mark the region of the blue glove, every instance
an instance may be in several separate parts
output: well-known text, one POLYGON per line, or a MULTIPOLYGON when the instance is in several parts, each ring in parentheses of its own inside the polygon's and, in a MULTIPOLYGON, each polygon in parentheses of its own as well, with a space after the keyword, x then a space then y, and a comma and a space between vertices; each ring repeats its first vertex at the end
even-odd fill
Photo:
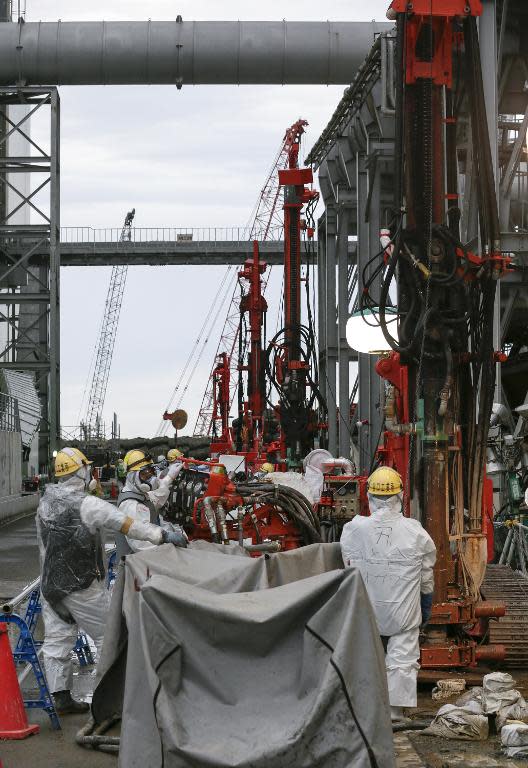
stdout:
POLYGON ((422 593, 420 597, 421 610, 422 618, 422 624, 426 624, 429 620, 431 616, 432 611, 433 597, 433 593, 424 594, 422 593))
POLYGON ((162 543, 169 543, 173 544, 177 547, 187 548, 187 538, 182 530, 173 531, 169 531, 164 529, 162 535, 162 543))

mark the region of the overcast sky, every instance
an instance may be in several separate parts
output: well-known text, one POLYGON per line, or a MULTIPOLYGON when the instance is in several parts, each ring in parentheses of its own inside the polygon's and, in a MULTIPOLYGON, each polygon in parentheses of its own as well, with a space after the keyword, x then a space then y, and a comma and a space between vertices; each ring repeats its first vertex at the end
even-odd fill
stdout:
MULTIPOLYGON (((136 227, 245 226, 287 126, 302 116, 310 122, 301 156, 319 136, 342 93, 342 86, 251 87, 184 87, 180 92, 170 86, 61 88, 61 225, 67 226, 120 227, 127 210, 136 207, 136 227)), ((152 436, 226 271, 225 267, 130 267, 106 400, 105 421, 117 411, 123 436, 152 436)), ((27 0, 27 20, 79 20, 174 19, 179 12, 185 20, 225 19, 270 20, 384 20, 389 0, 326 0, 290 0, 259 2, 232 0, 181 0, 177 2, 138 0, 56 0, 27 0)), ((79 424, 79 412, 106 297, 111 268, 63 268, 61 274, 61 326, 62 422, 64 426, 79 424)), ((217 323, 181 406, 189 412, 188 432, 192 430, 211 365, 222 323, 217 323)), ((270 327, 275 327, 280 286, 279 268, 275 268, 268 295, 270 327)))

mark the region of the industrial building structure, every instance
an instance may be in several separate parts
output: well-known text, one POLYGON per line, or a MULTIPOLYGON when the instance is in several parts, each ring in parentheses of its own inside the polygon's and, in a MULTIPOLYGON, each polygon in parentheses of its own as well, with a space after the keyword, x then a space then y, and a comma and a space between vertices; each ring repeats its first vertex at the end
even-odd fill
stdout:
MULTIPOLYGON (((33 380, 41 405, 32 407, 39 426, 39 467, 44 470, 60 443, 60 267, 81 264, 245 264, 238 275, 246 287, 240 301, 240 316, 248 315, 249 354, 240 347, 238 366, 225 356, 215 370, 201 431, 208 432, 220 418, 223 433, 213 435, 211 462, 189 462, 174 488, 182 525, 189 522, 194 539, 226 545, 235 540, 251 554, 296 550, 300 545, 337 542, 344 520, 367 512, 365 484, 376 461, 399 470, 406 514, 422 521, 439 551, 431 625, 423 631, 421 664, 435 676, 446 667, 473 669, 479 661, 525 659, 525 647, 504 629, 489 628, 486 620, 505 615, 498 570, 485 581, 486 562, 493 560, 493 513, 518 515, 522 497, 513 490, 513 479, 525 476, 528 409, 527 317, 524 294, 528 241, 528 11, 523 0, 409 3, 393 0, 394 23, 187 22, 15 23, 0 23, 0 90, 5 152, 0 157, 0 183, 10 190, 14 173, 32 179, 0 213, 0 303, 8 334, 0 358, 14 424, 24 400, 14 395, 33 380), (202 233, 202 239, 128 231, 128 237, 105 240, 60 229, 60 85, 165 83, 182 87, 207 83, 341 83, 348 86, 327 126, 301 162, 297 137, 291 144, 277 184, 284 188, 284 240, 252 244, 247 232, 202 233), (220 456, 243 455, 248 473, 257 476, 266 460, 285 470, 300 470, 311 447, 323 445, 338 462, 325 471, 325 490, 312 508, 282 486, 274 490, 217 471, 220 456), (284 329, 271 340, 265 363, 261 332, 266 308, 262 288, 265 266, 285 259, 284 329), (346 329, 350 316, 378 314, 388 346, 382 360, 351 348, 346 329), (317 336, 309 329, 306 355, 300 323, 301 259, 317 273, 317 336), (49 114, 49 143, 41 147, 23 127, 39 109, 49 114), (228 370, 247 373, 245 402, 240 397, 236 428, 228 422, 234 393, 228 370), (301 215, 318 198, 310 184, 316 170, 323 206, 314 233, 301 215), (344 475, 355 489, 346 502, 332 497, 332 481, 344 475), (265 413, 264 377, 280 395, 271 418, 265 413), (398 312, 399 338, 387 331, 385 313, 398 312), (17 222, 14 213, 30 207, 33 218, 17 222), (312 245, 301 254, 300 231, 306 231, 312 245), (17 133, 26 146, 22 152, 8 135, 17 133), (224 386, 224 412, 215 398, 224 386), (389 296, 394 274, 397 293, 389 296)), ((528 600, 516 580, 505 609, 518 613, 516 631, 524 633, 528 622, 528 600)), ((24 446, 28 453, 36 428, 31 419, 24 446)), ((524 548, 520 545, 521 571, 528 577, 524 548)), ((378 764, 366 745, 371 767, 378 764)))
MULTIPOLYGON (((360 469, 369 464, 381 429, 381 395, 373 361, 362 354, 358 359, 358 411, 350 418, 350 361, 355 358, 346 341, 346 322, 361 293, 363 267, 379 249, 379 228, 386 225, 393 179, 394 117, 394 33, 389 24, 291 25, 174 22, 174 26, 150 23, 62 24, 6 24, 1 27, 3 56, 1 67, 5 106, 23 100, 32 104, 31 110, 49 111, 49 148, 33 148, 32 157, 21 158, 12 139, 3 165, 3 176, 23 173, 39 181, 14 208, 37 211, 32 198, 37 186, 49 194, 49 204, 39 217, 42 223, 16 225, 12 214, 3 225, 11 253, 2 278, 15 286, 17 271, 24 300, 15 295, 4 299, 5 307, 18 307, 13 340, 5 348, 2 367, 36 371, 43 410, 40 465, 45 466, 59 438, 59 405, 56 394, 60 388, 57 303, 59 279, 59 102, 55 84, 173 82, 179 85, 206 82, 347 83, 350 70, 359 69, 327 127, 306 159, 316 167, 326 209, 318 225, 319 344, 324 395, 335 416, 329 419, 329 450, 349 456, 352 442, 357 443, 360 469), (283 61, 280 68, 258 68, 259 55, 266 49, 269 62, 283 61), (301 45, 304 33, 310 37, 310 66, 305 66, 301 45), (168 66, 169 48, 175 43, 182 59, 168 66), (212 35, 215 40, 215 61, 203 55, 212 35), (357 264, 348 257, 351 246, 358 249, 357 264), (26 92, 8 86, 14 81, 25 83, 26 92), (91 55, 103 45, 103 58, 91 55), (247 47, 258 38, 259 50, 247 47), (333 320, 334 306, 338 306, 338 323, 333 320), (327 40, 340 42, 327 50, 327 40), (133 50, 144 51, 134 58, 133 50)), ((526 247, 525 160, 523 138, 526 126, 525 60, 521 4, 509 3, 504 10, 487 1, 479 26, 484 45, 483 67, 490 128, 497 124, 493 155, 497 174, 497 189, 501 205, 502 247, 522 264, 526 247), (487 51, 497 50, 496 61, 487 51)), ((240 263, 252 249, 240 231, 228 242, 218 242, 214 233, 203 240, 167 242, 173 235, 157 232, 144 242, 100 242, 92 233, 68 231, 61 249, 60 264, 205 264, 240 263)), ((496 349, 504 342, 519 357, 519 322, 522 326, 522 272, 516 270, 501 283, 501 320, 497 314, 496 349)), ((457 138, 461 190, 465 190, 462 206, 462 227, 467 243, 476 237, 475 201, 472 197, 472 149, 467 127, 460 127, 457 138)), ((504 384, 498 385, 496 401, 509 406, 508 427, 519 420, 510 410, 524 403, 526 392, 518 391, 519 360, 509 359, 503 370, 504 384)), ((282 259, 282 244, 269 242, 261 247, 268 264, 282 259)), ((23 135, 29 118, 24 116, 9 129, 12 136, 23 135)))

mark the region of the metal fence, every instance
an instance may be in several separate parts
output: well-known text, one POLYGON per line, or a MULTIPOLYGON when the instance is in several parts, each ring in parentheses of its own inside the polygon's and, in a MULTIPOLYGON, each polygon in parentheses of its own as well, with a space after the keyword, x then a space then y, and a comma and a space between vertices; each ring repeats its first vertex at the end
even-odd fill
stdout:
POLYGON ((61 434, 61 440, 66 441, 79 441, 83 439, 83 434, 80 426, 65 426, 61 425, 60 436, 61 434))
POLYGON ((91 434, 84 424, 80 425, 67 426, 61 425, 61 439, 65 441, 77 441, 85 443, 94 443, 104 441, 108 439, 108 431, 105 424, 103 422, 99 427, 97 434, 91 434))
MULTIPOLYGON (((251 227, 223 227, 177 228, 131 228, 131 236, 129 241, 120 242, 122 228, 65 227, 61 227, 61 243, 120 243, 121 247, 126 249, 129 242, 146 244, 156 242, 174 243, 207 242, 220 242, 241 243, 248 242, 252 234, 251 227)), ((274 241, 281 241, 283 236, 283 227, 277 227, 270 230, 266 239, 274 241)))
POLYGON ((18 403, 17 399, 4 393, 0 393, 0 431, 16 432, 20 432, 20 423, 18 403))

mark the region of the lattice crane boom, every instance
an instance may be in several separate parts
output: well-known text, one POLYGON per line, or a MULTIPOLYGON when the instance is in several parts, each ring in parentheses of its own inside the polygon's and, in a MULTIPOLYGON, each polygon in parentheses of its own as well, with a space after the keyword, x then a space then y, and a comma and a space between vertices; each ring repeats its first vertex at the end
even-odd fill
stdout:
MULTIPOLYGON (((105 305, 103 319, 99 336, 93 375, 90 390, 85 421, 82 427, 87 444, 104 438, 102 420, 102 415, 113 354, 127 275, 128 265, 115 265, 112 269, 105 305)), ((120 242, 129 242, 131 238, 131 229, 136 209, 132 209, 126 215, 120 237, 120 242)))
MULTIPOLYGON (((263 186, 249 222, 250 240, 266 241, 274 233, 283 230, 282 207, 280 203, 281 190, 278 178, 278 170, 288 168, 290 151, 293 145, 298 142, 308 124, 306 120, 300 119, 286 130, 282 142, 263 186)), ((212 365, 212 372, 208 381, 194 430, 194 436, 211 435, 213 428, 213 409, 214 395, 213 374, 221 353, 227 352, 230 366, 230 406, 233 402, 238 384, 237 366, 238 360, 235 352, 238 339, 240 314, 240 293, 237 281, 235 286, 212 365)), ((263 293, 266 289, 269 272, 263 277, 263 293)))

